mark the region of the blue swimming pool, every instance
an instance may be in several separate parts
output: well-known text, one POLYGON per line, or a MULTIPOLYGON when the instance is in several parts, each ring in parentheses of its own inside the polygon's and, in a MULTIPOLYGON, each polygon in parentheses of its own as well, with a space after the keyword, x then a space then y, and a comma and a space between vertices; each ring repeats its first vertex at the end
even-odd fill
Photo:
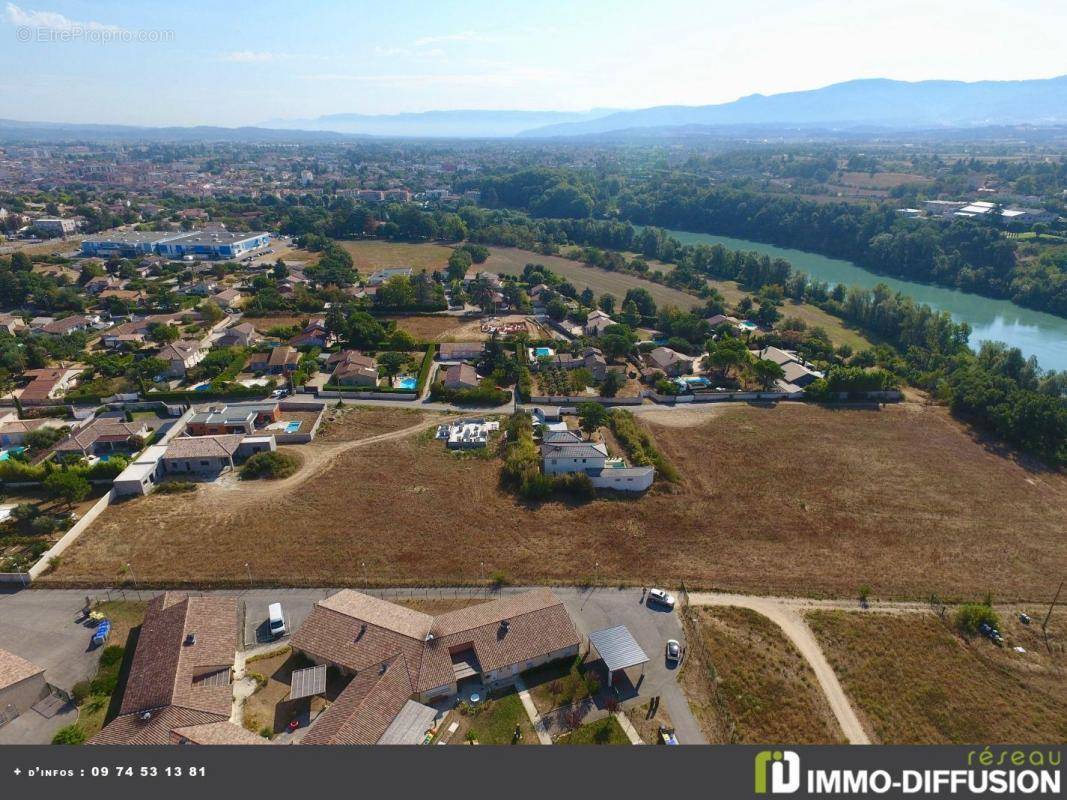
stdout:
POLYGON ((417 378, 410 376, 404 376, 397 378, 396 387, 404 390, 415 390, 417 387, 417 378))
POLYGON ((535 356, 539 358, 552 356, 554 354, 552 349, 548 347, 538 347, 534 348, 534 352, 535 356))
POLYGON ((0 461, 5 461, 9 459, 9 454, 13 453, 17 455, 18 454, 24 452, 26 448, 21 446, 15 446, 17 447, 12 447, 6 450, 0 451, 0 461))
POLYGON ((285 426, 285 432, 290 434, 295 433, 301 428, 302 422, 300 421, 294 421, 288 422, 285 426))

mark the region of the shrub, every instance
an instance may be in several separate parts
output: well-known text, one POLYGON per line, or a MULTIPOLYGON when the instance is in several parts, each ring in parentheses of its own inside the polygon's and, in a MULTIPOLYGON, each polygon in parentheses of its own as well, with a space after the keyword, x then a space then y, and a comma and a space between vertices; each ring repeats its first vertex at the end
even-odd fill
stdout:
POLYGON ((993 628, 999 628, 999 618, 990 605, 981 603, 963 604, 957 610, 955 616, 955 625, 962 632, 969 635, 977 635, 982 624, 987 624, 993 628))
POLYGON ((91 693, 95 694, 111 696, 117 688, 119 674, 117 669, 112 669, 108 670, 101 670, 90 684, 91 693))
POLYGON ((54 532, 57 526, 55 518, 49 515, 41 515, 33 519, 31 525, 32 532, 37 535, 46 535, 54 532))
POLYGON ((259 731, 259 735, 264 738, 269 740, 273 739, 275 735, 272 729, 268 726, 262 726, 259 731))
POLYGON ((246 676, 254 681, 257 685, 257 689, 265 687, 268 682, 268 678, 261 673, 253 671, 246 671, 246 676))
POLYGON ((75 704, 80 705, 91 695, 91 687, 89 681, 83 680, 75 683, 71 690, 71 694, 75 704))
POLYGON ((300 465, 299 459, 290 453, 280 452, 262 452, 254 455, 247 460, 241 469, 240 474, 241 479, 279 479, 287 477, 295 473, 300 465))
POLYGON ((109 645, 102 650, 99 662, 100 668, 106 669, 120 665, 124 655, 124 648, 119 645, 109 645))
POLYGON ((86 740, 86 735, 84 731, 76 725, 69 725, 56 732, 52 740, 52 744, 57 745, 82 745, 86 740))

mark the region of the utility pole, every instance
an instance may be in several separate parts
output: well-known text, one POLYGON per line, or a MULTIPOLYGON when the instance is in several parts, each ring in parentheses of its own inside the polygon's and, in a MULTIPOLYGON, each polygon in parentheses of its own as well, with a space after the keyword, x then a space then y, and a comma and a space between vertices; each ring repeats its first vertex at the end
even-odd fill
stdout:
POLYGON ((137 582, 136 577, 131 564, 127 563, 126 565, 128 570, 130 571, 131 577, 133 583, 134 589, 137 592, 138 600, 140 600, 140 596, 139 589, 137 586, 137 582))
POLYGON ((1042 623, 1043 636, 1046 644, 1046 648, 1051 652, 1050 646, 1048 642, 1047 626, 1050 620, 1054 608, 1057 602, 1063 587, 1063 582, 1062 579, 1056 593, 1051 603, 1048 611, 1042 623))
POLYGON ((253 584, 252 575, 250 570, 250 566, 247 561, 245 564, 248 575, 249 587, 252 588, 253 584))

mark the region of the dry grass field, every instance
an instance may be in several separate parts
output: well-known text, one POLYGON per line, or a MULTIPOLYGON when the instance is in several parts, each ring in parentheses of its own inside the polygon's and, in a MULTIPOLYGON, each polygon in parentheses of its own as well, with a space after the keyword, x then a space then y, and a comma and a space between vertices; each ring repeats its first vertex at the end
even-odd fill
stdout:
POLYGON ((786 741, 801 744, 844 743, 841 733, 812 669, 775 623, 749 609, 728 607, 724 608, 692 608, 684 612, 688 647, 680 681, 708 742, 754 744, 786 741), (702 661, 702 653, 706 653, 711 663, 702 661))
POLYGON ((110 508, 69 551, 45 582, 114 584, 124 563, 131 563, 141 583, 222 583, 242 581, 245 561, 282 584, 326 586, 359 585, 367 577, 384 585, 488 581, 494 573, 514 581, 576 582, 591 577, 596 559, 600 581, 622 581, 775 593, 853 597, 865 583, 876 597, 978 597, 990 590, 998 598, 1039 598, 1052 594, 1067 556, 1061 521, 1067 502, 1067 477, 1033 472, 985 449, 942 410, 909 405, 877 410, 832 410, 787 403, 777 408, 737 406, 706 411, 664 410, 650 415, 658 444, 683 477, 678 486, 659 486, 641 498, 526 504, 499 489, 499 460, 457 457, 417 430, 436 421, 382 409, 349 412, 301 450, 306 463, 298 474, 282 481, 247 483, 232 481, 201 487, 194 507, 183 497, 155 495, 110 508), (356 446, 347 439, 387 430, 410 432, 356 446))
MULTIPOLYGON (((1067 682, 1062 641, 1058 643, 1058 663, 1050 664, 1037 640, 1024 656, 997 648, 982 638, 969 643, 952 633, 933 615, 872 615, 840 612, 812 612, 807 617, 863 723, 879 743, 956 744, 985 743, 1061 743, 1067 739, 1067 682)), ((1014 639, 1006 631, 1009 647, 1014 639)))
POLYGON ((454 316, 408 315, 406 316, 391 316, 383 318, 395 322, 398 329, 406 331, 419 341, 426 342, 469 341, 478 341, 489 337, 480 331, 478 322, 454 316))
POLYGON ((933 182, 928 178, 918 174, 895 172, 877 172, 873 174, 855 171, 847 172, 841 172, 840 181, 842 185, 868 189, 888 190, 904 185, 924 185, 933 182))
POLYGON ((416 272, 424 269, 428 271, 442 270, 446 267, 452 248, 444 244, 424 243, 408 243, 373 240, 339 241, 342 247, 349 252, 358 271, 365 276, 379 269, 394 267, 412 267, 416 272))
POLYGON ((657 284, 632 275, 606 271, 587 266, 579 262, 555 256, 547 256, 516 248, 490 247, 490 256, 483 266, 487 271, 512 275, 521 275, 527 263, 541 264, 572 283, 580 291, 589 286, 597 296, 608 292, 621 301, 630 288, 644 288, 649 291, 658 306, 672 305, 685 309, 703 305, 700 299, 681 291, 657 284))

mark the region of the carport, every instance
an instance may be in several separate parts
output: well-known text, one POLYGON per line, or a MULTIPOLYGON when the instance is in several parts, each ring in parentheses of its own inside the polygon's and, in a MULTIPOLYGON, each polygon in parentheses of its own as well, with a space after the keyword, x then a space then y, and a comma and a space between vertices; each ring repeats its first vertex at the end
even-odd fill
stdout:
POLYGON ((608 686, 612 685, 614 672, 640 665, 644 675, 644 665, 650 660, 625 625, 620 625, 596 631, 589 635, 590 646, 596 651, 604 662, 608 673, 608 686))

